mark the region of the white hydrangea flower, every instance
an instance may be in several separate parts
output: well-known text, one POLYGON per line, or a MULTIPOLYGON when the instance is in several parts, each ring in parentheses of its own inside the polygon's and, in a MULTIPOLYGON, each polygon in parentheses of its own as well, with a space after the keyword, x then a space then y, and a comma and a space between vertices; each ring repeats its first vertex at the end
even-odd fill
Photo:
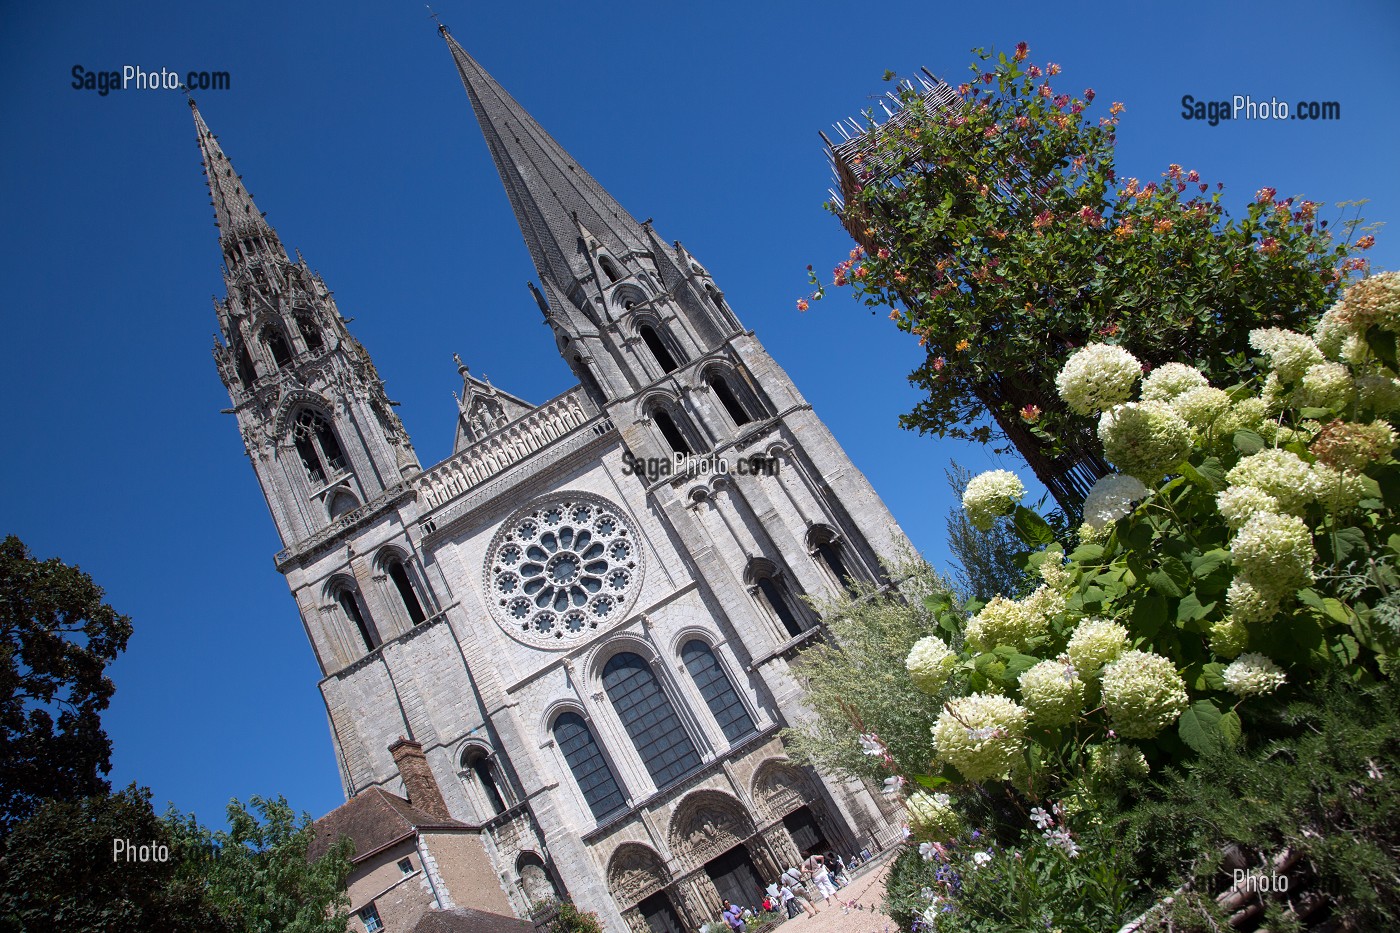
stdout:
POLYGON ((953 700, 946 704, 932 731, 936 756, 941 760, 951 764, 970 782, 1005 776, 1016 763, 1024 748, 1024 734, 1029 716, 1027 710, 1006 697, 978 693, 953 700))
POLYGON ((1188 704, 1185 683, 1168 657, 1131 649, 1105 668, 1102 675, 1102 699, 1116 732, 1126 738, 1151 738, 1175 721, 1188 704))
POLYGON ((1239 461, 1225 476, 1232 486, 1252 486, 1274 498, 1280 511, 1291 513, 1301 512, 1316 496, 1316 479, 1309 464, 1290 451, 1273 448, 1266 448, 1239 461))
POLYGON ((1258 696, 1273 692, 1285 683, 1286 676, 1282 669, 1270 659, 1260 653, 1245 653, 1225 668, 1223 675, 1226 689, 1240 697, 1258 696))
POLYGON ((1232 435, 1239 430, 1256 430, 1267 415, 1267 406, 1265 401, 1258 397, 1250 396, 1234 401, 1229 409, 1220 416, 1214 426, 1217 435, 1224 436, 1232 435))
POLYGON ((1250 331, 1249 344, 1268 357, 1269 365, 1282 383, 1290 383, 1298 381, 1310 366, 1324 362, 1324 356, 1310 337, 1280 328, 1267 328, 1250 331))
POLYGON ((1212 623, 1209 635, 1209 642, 1212 650, 1220 657, 1233 658, 1239 655, 1248 645, 1248 629, 1243 623, 1232 617, 1212 623))
POLYGON ((1347 339, 1356 337, 1354 329, 1346 322, 1341 319, 1342 304, 1337 302, 1323 314, 1315 326, 1313 336, 1316 345, 1325 356, 1332 359, 1341 359, 1347 339))
POLYGON ((1294 400, 1295 404, 1320 408, 1339 409, 1349 405, 1355 397, 1355 386, 1349 368, 1341 363, 1321 362, 1308 368, 1302 378, 1301 385, 1294 400))
POLYGON ((915 686, 927 693, 936 694, 946 686, 948 678, 957 661, 957 654, 951 650, 943 639, 936 635, 929 635, 919 640, 912 648, 906 661, 906 667, 915 686))
POLYGON ((1233 561, 1241 576, 1261 594, 1269 599, 1280 599, 1312 580, 1312 565, 1316 555, 1310 531, 1304 522, 1295 516, 1257 513, 1238 532, 1232 542, 1231 548, 1233 561))
POLYGON ((1148 482, 1155 482, 1186 458, 1192 448, 1189 426, 1168 403, 1157 401, 1123 404, 1102 415, 1098 427, 1098 434, 1104 446, 1105 457, 1123 472, 1136 476, 1148 482))
POLYGON ((1077 537, 1080 543, 1086 544, 1093 543, 1102 543, 1107 541, 1112 531, 1112 525, 1097 526, 1086 522, 1081 524, 1077 532, 1077 537))
POLYGON ((1031 635, 1043 633, 1047 629, 1050 622, 1065 612, 1068 600, 1068 594, 1063 586, 1052 586, 1048 584, 1042 584, 1028 597, 1022 600, 1022 605, 1027 613, 1035 619, 1030 628, 1031 635))
POLYGON ((1151 371, 1144 380, 1141 395, 1142 400, 1170 401, 1186 392, 1197 388, 1208 387, 1209 383, 1205 376, 1196 368, 1185 364, 1172 362, 1165 364, 1151 371))
POLYGON ((916 838, 931 842, 945 842, 957 837, 963 828, 962 820, 952 808, 952 801, 949 795, 941 793, 932 794, 924 791, 916 791, 907 798, 906 803, 910 828, 916 838))
POLYGON ((1319 462, 1312 465, 1316 483, 1318 501, 1330 512, 1337 514, 1355 509, 1366 494, 1366 484, 1359 474, 1338 471, 1323 463, 1319 462))
POLYGON ((1007 470, 994 470, 980 474, 969 481, 963 495, 963 505, 969 520, 976 527, 985 531, 991 528, 996 517, 1010 513, 1025 494, 1025 487, 1017 475, 1007 470))
POLYGON ((1372 324, 1392 332, 1400 333, 1400 274, 1393 272, 1382 272, 1367 277, 1349 287, 1344 294, 1343 299, 1335 308, 1337 320, 1356 333, 1364 333, 1372 324))
POLYGON ((1072 411, 1082 415, 1091 415, 1108 409, 1129 399, 1141 373, 1142 365, 1131 353, 1121 347, 1099 343, 1088 345, 1071 355, 1055 379, 1058 393, 1072 411))
POLYGON ((1088 766, 1091 774, 1099 779, 1119 780, 1126 777, 1146 777, 1151 770, 1143 753, 1134 746, 1121 743, 1091 745, 1088 749, 1088 766))
POLYGON ((1384 461, 1392 455, 1397 443, 1396 433, 1387 422, 1378 420, 1370 423, 1346 422, 1338 420, 1321 429, 1310 448, 1320 463, 1345 472, 1360 473, 1373 464, 1384 461))
POLYGON ((989 601, 978 614, 970 620, 965 630, 966 643, 979 651, 990 651, 1000 644, 1023 649, 1031 637, 1043 634, 1049 628, 1049 617, 1044 613, 1032 611, 1025 603, 998 596, 989 601))
POLYGON ((1112 474, 1099 479, 1092 488, 1085 500, 1083 512, 1084 523, 1100 528, 1105 528, 1131 513, 1135 503, 1147 497, 1149 490, 1138 478, 1125 474, 1112 474))
POLYGON ((1130 645, 1127 629, 1118 623, 1098 618, 1090 618, 1082 621, 1075 627, 1068 641, 1066 652, 1075 668, 1083 677, 1093 677, 1098 675, 1102 667, 1118 658, 1130 645))
POLYGON ((1231 583, 1226 595, 1228 610, 1232 619, 1243 625, 1252 625, 1265 622, 1273 618, 1277 613, 1279 608, 1277 600, 1266 596, 1245 580, 1237 577, 1231 583))
POLYGON ((1068 724, 1083 710, 1086 686, 1067 657, 1059 660, 1041 661, 1021 674, 1018 680, 1023 704, 1029 711, 1033 720, 1039 725, 1052 728, 1068 724))
POLYGON ((1388 414, 1400 409, 1400 380, 1381 374, 1366 374, 1357 378, 1358 399, 1362 407, 1367 408, 1378 414, 1388 414))
POLYGON ((1216 428, 1217 424, 1232 407, 1232 402, 1228 394, 1222 390, 1208 386, 1201 386, 1182 393, 1170 400, 1173 408, 1192 428, 1203 432, 1216 428))
POLYGON ((1229 487, 1216 496, 1217 508, 1232 531, 1241 527, 1255 514, 1259 512, 1279 513, 1279 504, 1277 499, 1256 486, 1244 484, 1229 487))
POLYGON ((1046 551, 1046 555, 1038 569, 1038 573, 1045 585, 1057 590, 1064 590, 1070 584, 1070 574, 1067 566, 1063 561, 1063 552, 1056 550, 1046 551))

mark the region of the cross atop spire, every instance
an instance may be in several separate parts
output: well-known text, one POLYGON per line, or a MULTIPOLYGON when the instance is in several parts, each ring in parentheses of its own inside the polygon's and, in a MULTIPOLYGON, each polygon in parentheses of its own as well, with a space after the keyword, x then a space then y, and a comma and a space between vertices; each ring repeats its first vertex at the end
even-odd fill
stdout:
POLYGON ((188 102, 192 112, 197 132, 197 138, 220 233, 220 244, 232 266, 231 253, 236 253, 240 241, 252 241, 255 247, 262 247, 285 259, 286 254, 275 232, 257 208, 239 175, 234 170, 215 136, 205 122, 194 100, 191 96, 188 102))
POLYGON ((582 229, 590 232, 600 245, 619 257, 647 249, 645 238, 637 221, 586 171, 457 43, 445 26, 439 25, 466 89, 537 270, 543 279, 566 287, 591 271, 589 263, 578 247, 582 229))

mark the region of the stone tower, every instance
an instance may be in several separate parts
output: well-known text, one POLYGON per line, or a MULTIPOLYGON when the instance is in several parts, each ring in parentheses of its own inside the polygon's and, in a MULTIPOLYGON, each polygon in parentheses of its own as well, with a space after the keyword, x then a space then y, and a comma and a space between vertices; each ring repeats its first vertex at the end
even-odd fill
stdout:
POLYGON ((540 277, 534 296, 580 385, 537 406, 471 375, 464 364, 453 455, 422 470, 367 355, 348 333, 321 279, 287 257, 196 111, 196 125, 220 227, 229 297, 217 307, 224 338, 215 355, 285 547, 277 556, 323 671, 321 686, 347 797, 378 787, 411 797, 389 748, 403 735, 421 746, 450 817, 476 827, 511 905, 522 917, 560 894, 599 914, 608 930, 682 933, 718 916, 721 898, 752 904, 802 848, 849 852, 892 841, 891 804, 860 782, 843 782, 790 761, 777 732, 809 715, 792 670, 824 630, 802 596, 833 594, 846 579, 873 580, 905 539, 884 505, 787 376, 739 321, 716 282, 694 257, 633 218, 442 29, 540 277))

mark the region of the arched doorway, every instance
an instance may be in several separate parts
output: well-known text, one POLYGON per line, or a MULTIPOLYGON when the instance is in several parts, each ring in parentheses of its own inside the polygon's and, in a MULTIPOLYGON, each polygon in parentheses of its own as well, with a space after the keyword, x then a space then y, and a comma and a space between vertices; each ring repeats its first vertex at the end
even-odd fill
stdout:
POLYGON ((717 791, 706 790, 693 793, 680 803, 671 820, 671 848, 688 868, 699 870, 710 883, 697 888, 705 902, 695 912, 704 918, 717 916, 725 899, 744 906, 756 906, 763 898, 765 884, 762 878, 776 879, 779 869, 757 835, 753 820, 739 801, 727 794, 717 791))
POLYGON ((608 879, 610 892, 631 927, 639 933, 687 933, 687 928, 666 890, 670 882, 670 875, 658 853, 647 846, 635 843, 625 843, 616 850, 609 862, 608 879))

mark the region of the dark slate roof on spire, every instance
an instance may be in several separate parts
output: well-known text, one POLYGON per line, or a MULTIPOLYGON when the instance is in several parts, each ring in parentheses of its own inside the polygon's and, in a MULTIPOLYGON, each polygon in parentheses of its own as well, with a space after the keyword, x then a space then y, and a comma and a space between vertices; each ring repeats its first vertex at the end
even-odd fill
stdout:
POLYGON ((220 242, 260 234, 280 246, 275 232, 258 210, 240 177, 234 170, 215 136, 206 124, 192 97, 189 101, 197 132, 197 139, 216 214, 216 223, 220 231, 220 242))
POLYGON ((445 27, 440 28, 457 66, 536 267, 542 277, 566 284, 590 270, 577 248, 581 224, 616 255, 646 247, 638 222, 525 111, 452 37, 445 27))

